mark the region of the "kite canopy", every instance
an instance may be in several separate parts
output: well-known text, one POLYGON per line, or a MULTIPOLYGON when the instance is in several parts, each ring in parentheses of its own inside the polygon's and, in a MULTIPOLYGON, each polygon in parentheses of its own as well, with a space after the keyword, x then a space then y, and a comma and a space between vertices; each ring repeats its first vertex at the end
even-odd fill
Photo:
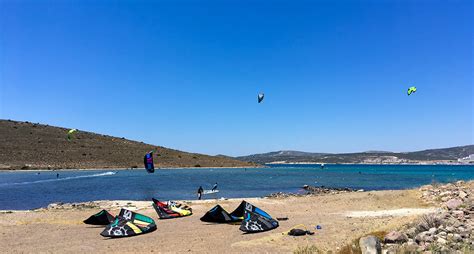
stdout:
POLYGON ((87 219, 83 221, 85 224, 96 225, 107 225, 113 222, 114 221, 114 217, 107 211, 105 210, 103 210, 98 213, 91 216, 87 219))
POLYGON ((67 140, 70 141, 71 141, 74 136, 74 134, 79 130, 75 129, 70 129, 67 134, 67 140))
POLYGON ((259 95, 258 93, 258 103, 261 103, 263 101, 264 97, 264 93, 260 93, 259 95))
POLYGON ((168 203, 164 203, 152 198, 153 202, 153 206, 158 215, 159 215, 160 219, 168 219, 180 217, 188 216, 192 215, 192 209, 186 205, 170 201, 168 203))
POLYGON ((230 223, 239 222, 243 220, 245 206, 247 203, 246 201, 242 201, 240 205, 232 212, 230 214, 224 209, 219 205, 217 205, 207 212, 204 216, 200 218, 200 220, 205 222, 222 223, 230 223))
POLYGON ((154 169, 153 156, 153 151, 152 151, 148 153, 144 156, 144 161, 145 169, 146 169, 148 173, 154 173, 154 169))
POLYGON ((417 90, 417 88, 413 86, 409 88, 407 92, 408 96, 411 95, 411 94, 416 92, 417 90))
POLYGON ((279 223, 275 220, 272 217, 262 210, 243 200, 240 205, 230 214, 223 209, 220 205, 217 205, 205 214, 201 219, 201 221, 219 223, 229 223, 242 222, 239 229, 247 233, 253 233, 266 231, 274 229, 278 227, 279 223))
POLYGON ((244 232, 249 233, 254 233, 266 231, 274 229, 278 227, 279 225, 278 221, 274 220, 272 217, 262 210, 256 207, 249 203, 246 203, 245 208, 244 218, 239 229, 244 232))
POLYGON ((144 215, 136 213, 126 209, 122 208, 119 215, 115 219, 112 223, 107 226, 101 234, 102 236, 115 238, 122 237, 127 237, 142 234, 148 233, 153 231, 157 228, 155 223, 153 219, 144 215))

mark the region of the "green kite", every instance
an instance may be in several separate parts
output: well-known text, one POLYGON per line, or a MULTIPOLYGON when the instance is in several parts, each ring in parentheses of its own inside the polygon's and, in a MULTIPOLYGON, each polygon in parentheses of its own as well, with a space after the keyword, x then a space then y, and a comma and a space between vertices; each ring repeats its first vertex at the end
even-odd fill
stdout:
POLYGON ((70 141, 72 140, 73 136, 73 134, 77 132, 77 129, 72 129, 68 131, 67 136, 67 140, 70 141))
POLYGON ((407 92, 408 96, 412 95, 411 94, 416 92, 417 90, 417 88, 413 86, 409 88, 407 92))

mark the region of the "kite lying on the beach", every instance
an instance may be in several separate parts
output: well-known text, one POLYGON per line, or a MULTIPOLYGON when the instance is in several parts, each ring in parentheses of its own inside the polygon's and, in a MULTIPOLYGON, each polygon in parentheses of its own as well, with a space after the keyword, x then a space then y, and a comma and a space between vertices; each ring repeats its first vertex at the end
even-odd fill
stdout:
POLYGON ((119 215, 115 219, 112 223, 107 226, 101 234, 102 236, 115 238, 122 237, 128 237, 151 232, 157 229, 156 225, 154 220, 144 215, 136 213, 126 209, 122 208, 119 215))
POLYGON ((183 204, 178 203, 170 201, 166 203, 161 202, 153 198, 152 197, 153 202, 153 206, 158 215, 159 215, 160 219, 168 219, 180 217, 188 216, 192 215, 192 210, 190 207, 183 204))
POLYGON ((67 140, 70 141, 71 141, 74 136, 73 134, 77 132, 79 130, 75 129, 70 129, 67 134, 67 140))
POLYGON ((278 221, 274 220, 272 217, 262 210, 254 206, 249 203, 246 203, 245 206, 244 218, 239 229, 247 233, 253 233, 266 231, 274 229, 278 227, 279 225, 278 221))
POLYGON ((85 224, 96 225, 107 225, 113 222, 114 221, 114 217, 107 211, 105 210, 103 210, 98 213, 91 216, 87 219, 83 221, 85 224))
POLYGON ((264 97, 264 93, 260 93, 259 95, 258 93, 258 103, 261 103, 263 101, 264 97))
POLYGON ((230 214, 223 209, 220 205, 217 205, 205 214, 201 219, 201 221, 209 222, 222 223, 230 223, 241 222, 240 230, 249 233, 253 233, 266 231, 274 229, 278 227, 279 223, 275 220, 272 217, 262 210, 243 200, 240 205, 230 214))
POLYGON ((407 92, 408 96, 412 95, 411 94, 416 92, 417 90, 418 89, 414 86, 413 86, 409 88, 407 92))
POLYGON ((222 223, 228 223, 241 222, 244 218, 244 211, 246 202, 242 201, 240 205, 232 212, 230 214, 224 209, 219 205, 214 206, 212 209, 207 212, 204 216, 200 218, 200 220, 205 222, 222 223))
POLYGON ((154 173, 154 168, 153 155, 153 151, 149 151, 144 157, 144 161, 145 169, 146 169, 148 173, 154 173))

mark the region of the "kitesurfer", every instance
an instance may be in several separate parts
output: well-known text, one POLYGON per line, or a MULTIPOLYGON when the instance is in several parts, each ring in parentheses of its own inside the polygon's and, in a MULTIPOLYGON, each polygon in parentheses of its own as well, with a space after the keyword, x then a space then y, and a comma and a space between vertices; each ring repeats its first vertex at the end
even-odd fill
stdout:
POLYGON ((216 182, 211 190, 213 191, 217 190, 218 183, 216 182))
POLYGON ((203 186, 200 186, 197 192, 198 196, 198 200, 201 200, 203 191, 204 191, 202 187, 203 186))

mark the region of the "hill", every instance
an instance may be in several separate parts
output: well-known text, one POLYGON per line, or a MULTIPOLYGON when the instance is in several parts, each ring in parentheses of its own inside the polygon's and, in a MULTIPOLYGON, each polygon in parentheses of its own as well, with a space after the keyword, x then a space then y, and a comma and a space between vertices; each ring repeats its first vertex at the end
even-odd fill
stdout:
POLYGON ((145 153, 153 149, 158 148, 155 159, 155 166, 160 167, 249 167, 256 165, 253 163, 240 161, 227 157, 219 157, 193 153, 189 153, 121 138, 81 131, 77 132, 74 139, 68 142, 66 138, 68 129, 40 124, 7 120, 0 120, 0 168, 7 169, 44 169, 48 168, 55 169, 79 169, 102 168, 118 168, 143 167, 143 157, 145 153))
POLYGON ((235 158, 240 160, 245 161, 263 164, 265 163, 280 162, 292 163, 303 162, 326 163, 403 163, 422 163, 442 161, 457 161, 457 159, 462 158, 474 153, 474 145, 470 145, 466 146, 438 149, 434 149, 412 152, 400 153, 381 151, 372 151, 357 153, 344 153, 340 154, 320 153, 311 153, 295 151, 281 151, 259 154, 237 157, 235 158))

